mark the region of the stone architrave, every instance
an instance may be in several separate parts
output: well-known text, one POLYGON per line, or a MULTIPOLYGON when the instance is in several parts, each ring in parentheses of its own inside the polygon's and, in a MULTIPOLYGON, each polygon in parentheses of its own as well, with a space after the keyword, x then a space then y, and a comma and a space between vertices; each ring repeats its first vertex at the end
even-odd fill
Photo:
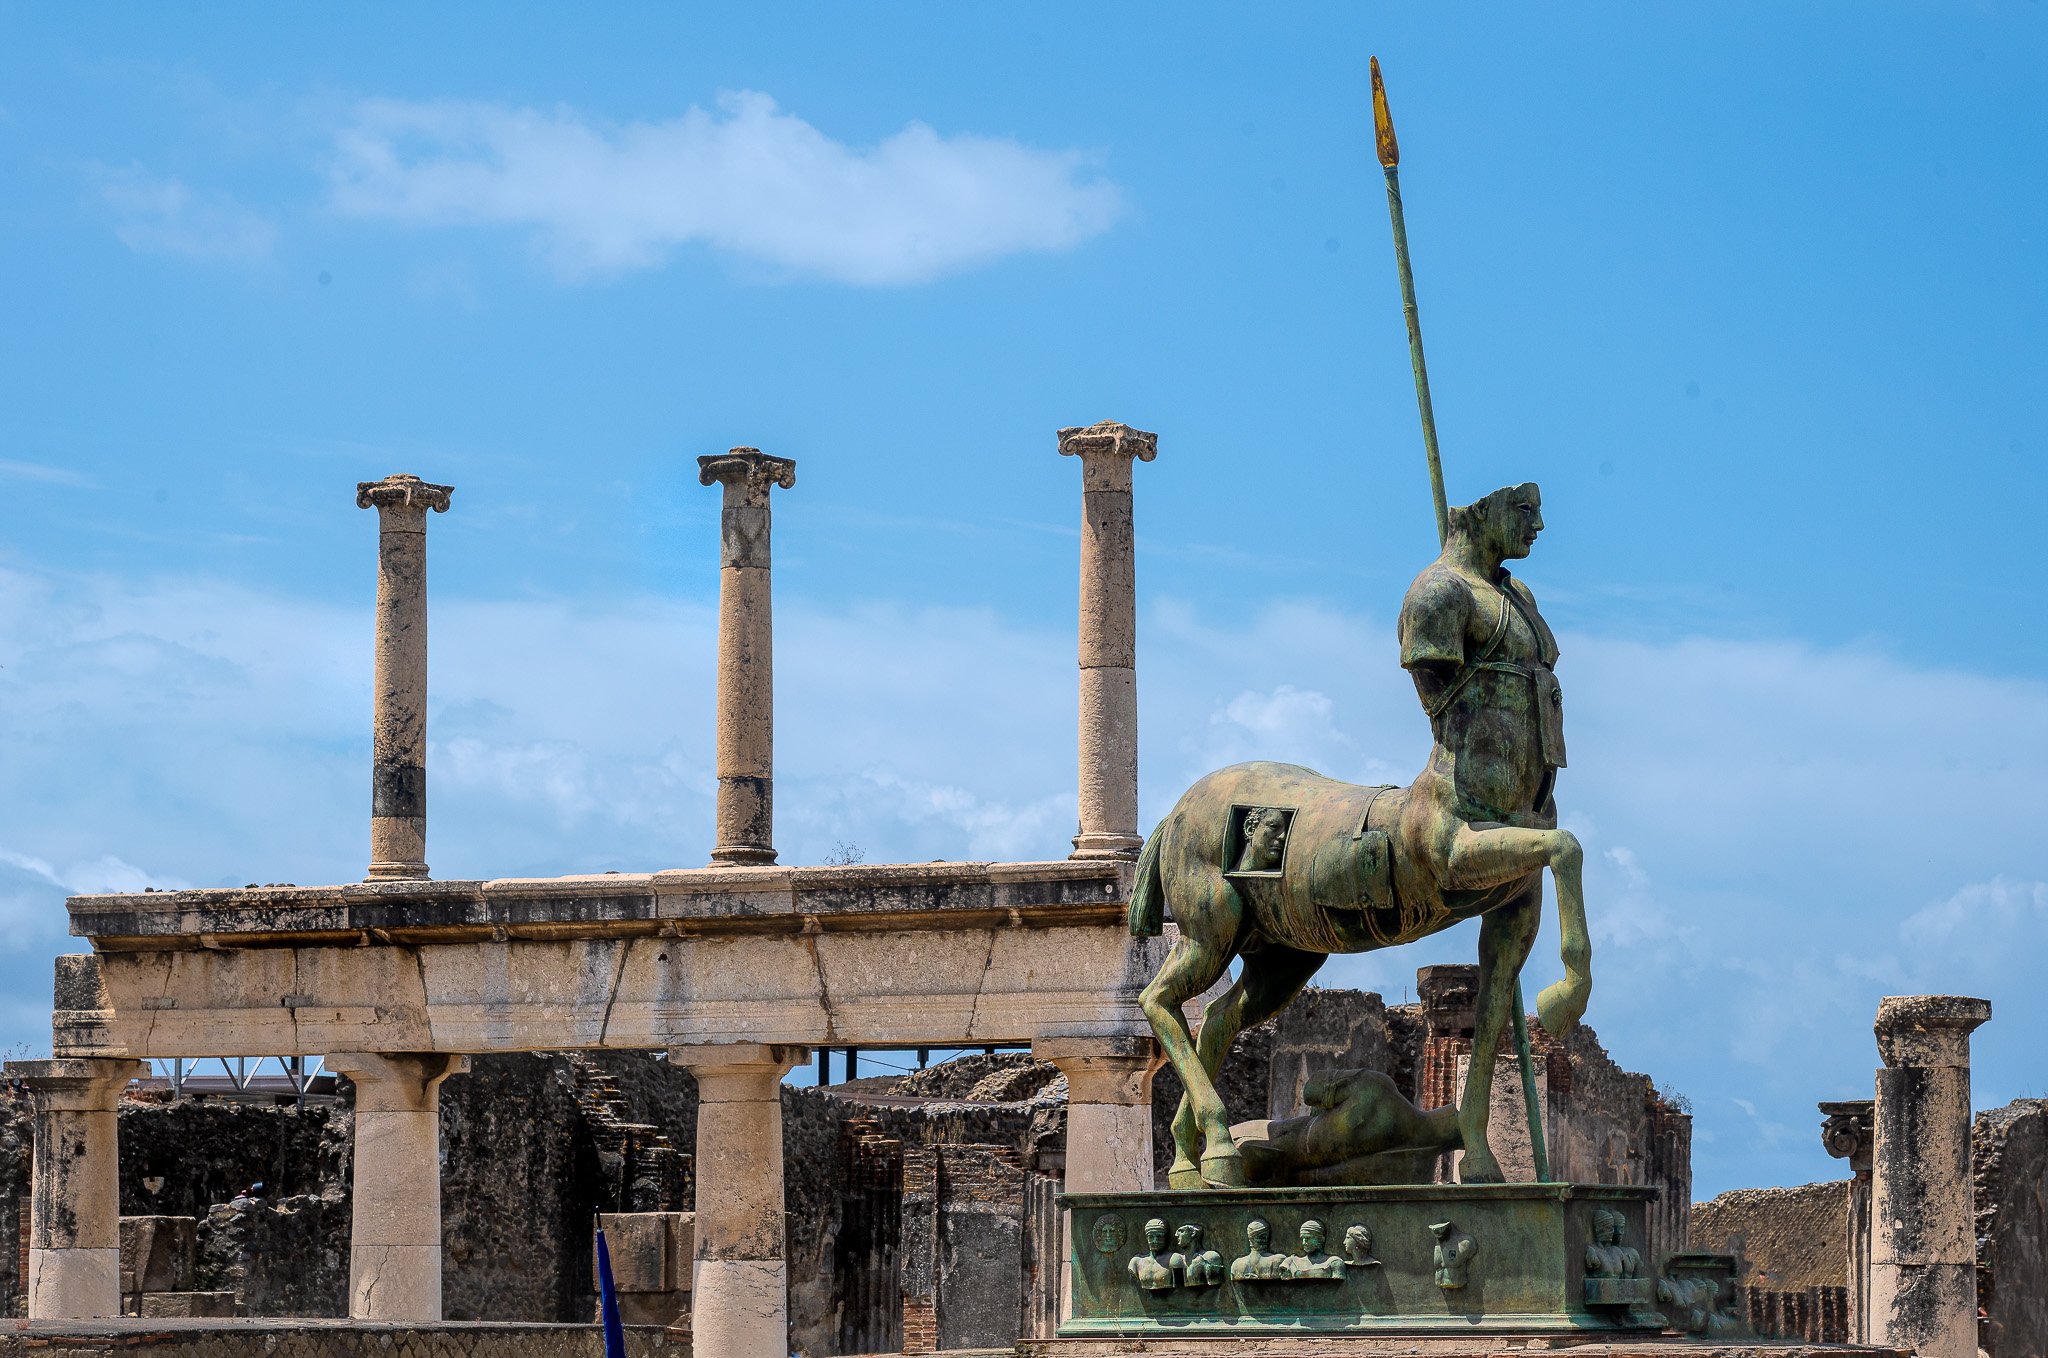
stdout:
POLYGON ((1057 431, 1059 453, 1082 458, 1084 507, 1080 567, 1079 653, 1079 823, 1072 858, 1136 859, 1143 842, 1138 833, 1137 776, 1137 701, 1135 675, 1135 577, 1132 490, 1132 461, 1151 461, 1156 457, 1157 435, 1111 421, 1057 431))
POLYGON ((1871 1343, 1915 1351, 1923 1358, 1974 1358, 1977 1352, 1974 1205, 1972 1177, 1969 1034, 1992 1016, 1988 1000, 1959 996, 1887 997, 1880 1002, 1874 1031, 1885 1067, 1877 1072, 1874 1123, 1870 1305, 1871 1343))
POLYGON ((355 1085, 349 1312, 351 1319, 434 1324, 442 1319, 442 1240, 438 1102, 440 1085, 449 1076, 469 1069, 469 1057, 442 1053, 408 1054, 329 1054, 325 1067, 347 1076, 355 1085))
POLYGON ((670 1062, 687 1067, 698 1084, 695 1241, 691 1323, 694 1351, 726 1358, 783 1358, 789 1352, 781 1076, 810 1057, 807 1047, 728 1042, 670 1049, 670 1062))
POLYGON ((1821 1142, 1831 1156, 1848 1160, 1852 1172, 1845 1209, 1847 1291, 1850 1305, 1848 1336, 1850 1343, 1869 1343, 1870 1327, 1871 1207, 1874 1102, 1870 1100, 1825 1102, 1818 1105, 1824 1117, 1821 1142))
POLYGON ((770 487, 792 488, 795 483, 795 461, 766 455, 751 447, 737 447, 724 454, 698 458, 701 485, 722 485, 720 604, 716 748, 717 781, 716 840, 710 856, 714 865, 762 865, 776 862, 772 840, 773 704, 770 487))
POLYGON ((376 612, 375 687, 370 878, 426 878, 429 874, 424 852, 426 803, 425 774, 427 676, 426 513, 447 511, 453 487, 427 483, 417 476, 401 474, 357 485, 357 506, 379 511, 379 561, 376 612))
POLYGON ((60 1058, 6 1063, 7 1074, 29 1086, 34 1106, 33 1161, 27 1266, 26 1315, 29 1320, 107 1319, 121 1315, 117 1106, 128 1083, 146 1072, 145 1062, 123 1058, 60 1058))

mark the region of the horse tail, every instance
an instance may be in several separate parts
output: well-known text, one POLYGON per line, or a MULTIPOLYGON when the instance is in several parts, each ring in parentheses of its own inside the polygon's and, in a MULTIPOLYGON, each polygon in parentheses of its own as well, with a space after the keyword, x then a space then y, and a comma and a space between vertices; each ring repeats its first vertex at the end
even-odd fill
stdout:
POLYGON ((1139 857, 1134 884, 1127 912, 1127 921, 1130 934, 1134 937, 1160 936, 1163 928, 1164 894, 1160 886, 1158 863, 1161 837, 1164 825, 1163 821, 1147 839, 1139 857))

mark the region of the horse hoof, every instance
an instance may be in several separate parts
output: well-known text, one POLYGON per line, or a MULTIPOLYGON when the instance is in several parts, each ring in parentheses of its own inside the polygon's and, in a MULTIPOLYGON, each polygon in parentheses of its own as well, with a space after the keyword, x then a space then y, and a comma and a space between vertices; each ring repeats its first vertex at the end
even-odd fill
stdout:
POLYGON ((1239 1188, 1247 1186, 1241 1159, 1237 1151, 1212 1156, 1206 1154, 1201 1161, 1200 1178, 1203 1186, 1211 1188, 1239 1188))
POLYGON ((1177 1160, 1169 1169, 1167 1178, 1169 1190, 1198 1190, 1205 1186, 1202 1171, 1191 1162, 1177 1160))
POLYGON ((1457 1181, 1462 1184, 1497 1184, 1506 1182, 1497 1162, 1491 1156, 1477 1157, 1467 1150, 1457 1168, 1457 1181))

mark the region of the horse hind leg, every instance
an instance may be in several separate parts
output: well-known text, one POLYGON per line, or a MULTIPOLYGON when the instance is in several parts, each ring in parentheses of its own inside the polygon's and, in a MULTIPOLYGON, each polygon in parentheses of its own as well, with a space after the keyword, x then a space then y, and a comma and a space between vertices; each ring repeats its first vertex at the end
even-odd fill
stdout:
MULTIPOLYGON (((1196 1046, 1205 1071, 1214 1083, 1238 1035, 1275 1015, 1297 994, 1326 959, 1326 955, 1271 945, 1243 954, 1243 970, 1237 982, 1205 1010, 1196 1046)), ((1169 1187, 1234 1186, 1242 1184, 1240 1158, 1233 1141, 1226 1157, 1217 1146, 1206 1147, 1198 1175, 1193 1164, 1186 1166, 1186 1182, 1169 1181, 1169 1187)), ((1194 1107, 1185 1095, 1176 1113, 1173 1126, 1175 1145, 1192 1144, 1198 1128, 1194 1107)))
POLYGON ((1200 1187, 1202 1176, 1197 1164, 1205 1163, 1211 1150, 1231 1146, 1223 1105, 1185 1018, 1184 1005, 1216 983, 1235 954, 1235 940, 1242 909, 1234 891, 1218 872, 1207 899, 1184 909, 1176 902, 1175 915, 1182 932, 1159 971, 1140 995, 1140 1003, 1185 1092, 1182 1106, 1185 1118, 1177 1114, 1174 1125, 1175 1157, 1169 1173, 1170 1187, 1200 1187), (1198 1130, 1205 1145, 1196 1144, 1198 1130))

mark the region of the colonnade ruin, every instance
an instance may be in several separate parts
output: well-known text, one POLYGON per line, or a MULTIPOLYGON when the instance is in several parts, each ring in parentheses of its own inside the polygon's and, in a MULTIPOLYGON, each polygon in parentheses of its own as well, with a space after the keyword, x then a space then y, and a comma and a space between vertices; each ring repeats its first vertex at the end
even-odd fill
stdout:
MULTIPOLYGON (((1160 1056, 1136 1000, 1171 938, 1132 938, 1124 923, 1139 849, 1133 466, 1157 455, 1155 435, 1110 422, 1058 431, 1058 453, 1078 459, 1083 490, 1078 641, 1078 824, 1068 858, 1015 863, 781 866, 775 846, 771 492, 795 487, 796 462, 746 447, 699 459, 699 481, 721 494, 715 821, 705 867, 538 879, 434 880, 427 869, 426 538, 430 513, 451 511, 453 488, 402 475, 360 485, 356 501, 379 519, 370 858, 362 882, 81 896, 67 902, 71 931, 92 950, 56 960, 52 1058, 7 1063, 34 1103, 33 1169, 21 1297, 28 1322, 113 1321, 138 1288, 123 1273, 118 1108, 153 1060, 318 1056, 353 1085, 346 1311, 351 1322, 430 1329, 444 1322, 443 1098, 479 1062, 658 1054, 695 1084, 688 1238, 651 1226, 662 1286, 689 1293, 684 1328, 704 1358, 780 1358, 792 1345, 789 1180, 821 1171, 787 1163, 784 1076, 820 1048, 1025 1048, 1065 1083, 1058 1141, 1024 1130, 1036 1103, 1004 1124, 1006 1141, 949 1152, 891 1137, 891 1105, 834 1114, 837 1154, 891 1173, 860 1255, 843 1233, 842 1272, 894 1250, 862 1312, 841 1315, 816 1353, 887 1338, 911 1352, 940 1346, 939 1265, 913 1276, 937 1241, 945 1179, 983 1173, 1018 1198, 1018 1239, 1048 1235, 1054 1192, 1143 1191, 1163 1180, 1156 1138, 1178 1086, 1152 1087, 1160 1056)), ((1978 1348, 1982 1221, 1973 1216, 1968 1034, 1990 1014, 1979 999, 1887 998, 1875 1027, 1883 1064, 1869 1105, 1825 1105, 1826 1135, 1854 1169, 1843 1199, 1840 1322, 1784 1327, 1798 1338, 1856 1340, 1947 1358, 1969 1358, 1978 1348)), ((1688 1251, 1691 1120, 1647 1078, 1618 1070, 1590 1036, 1538 1044, 1534 1088, 1553 1162, 1569 1180, 1659 1185, 1649 1244, 1659 1260, 1688 1251)), ((1387 1068, 1418 1103, 1450 1102, 1471 1048, 1470 968, 1425 968, 1416 1005, 1397 1013, 1372 996, 1310 995, 1300 1013, 1259 1029, 1267 1116, 1291 1116, 1314 1069, 1387 1068)), ((1042 1248, 1034 1256, 1012 1332, 1026 1346, 1057 1317, 1062 1285, 1042 1248)), ((1528 1155, 1521 1088, 1503 1063, 1492 1136, 1504 1166, 1528 1155)), ((2007 1297, 2042 1263, 2039 1228, 1999 1266, 2007 1297)), ((1992 1358, 2038 1353, 2048 1324, 2017 1319, 1992 1358)))

